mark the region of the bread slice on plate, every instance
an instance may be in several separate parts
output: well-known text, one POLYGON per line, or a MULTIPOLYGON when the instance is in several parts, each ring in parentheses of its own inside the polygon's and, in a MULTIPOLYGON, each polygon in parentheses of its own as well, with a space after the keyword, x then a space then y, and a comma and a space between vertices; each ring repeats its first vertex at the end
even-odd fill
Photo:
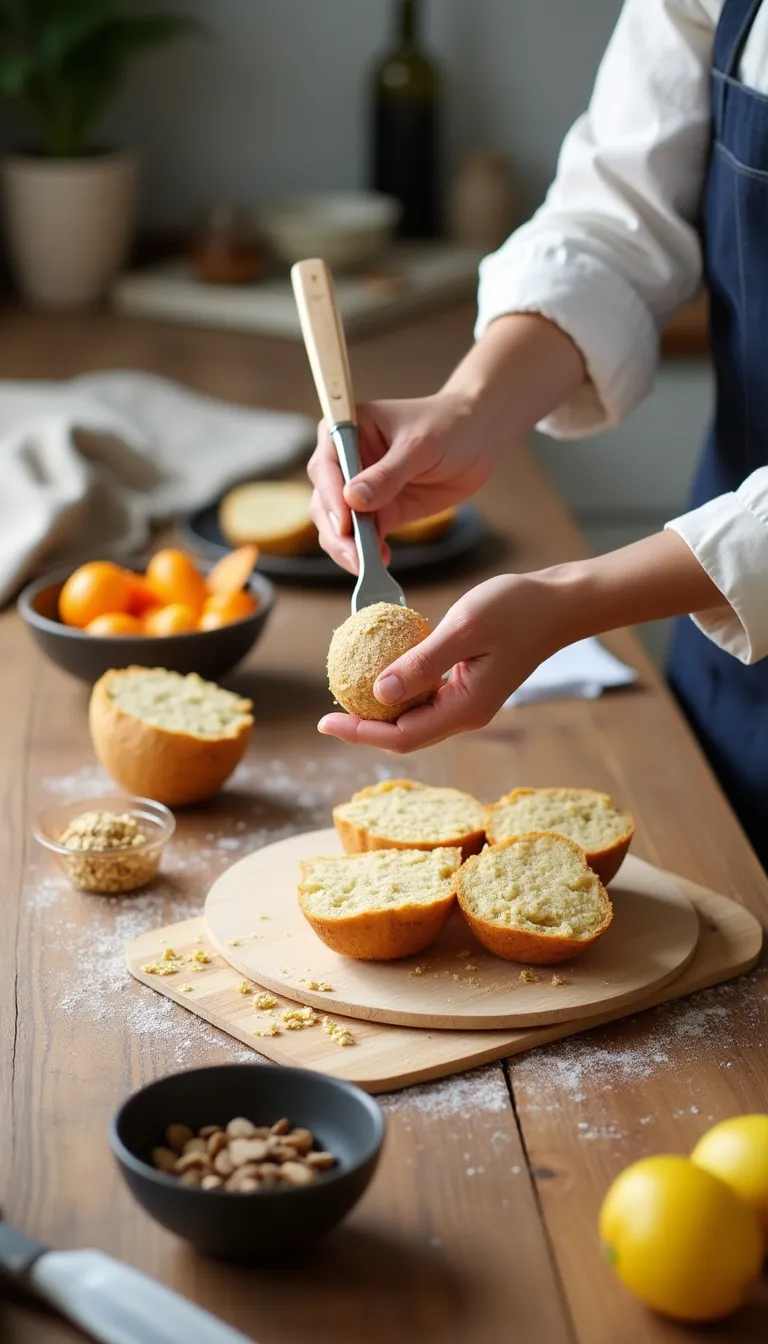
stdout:
POLYGON ((334 824, 346 853, 356 853, 384 849, 412 849, 429 850, 450 846, 459 848, 464 858, 479 851, 485 842, 485 807, 470 795, 452 788, 433 787, 407 779, 392 779, 363 788, 350 801, 333 808, 334 824))
POLYGON ((457 516, 458 511, 455 505, 432 515, 399 525, 387 534, 387 540, 395 544, 428 544, 437 540, 444 536, 452 526, 457 516))
POLYGON ((586 788, 517 788, 487 809, 486 827, 489 843, 494 844, 530 831, 547 832, 562 835, 576 843, 584 851, 589 865, 605 885, 616 875, 628 851, 635 829, 634 820, 630 813, 617 809, 607 794, 586 788))
POLYGON ((89 717, 91 736, 97 757, 109 774, 129 792, 176 807, 213 796, 240 762, 248 744, 253 723, 251 702, 191 673, 186 676, 160 668, 150 669, 135 666, 106 672, 96 683, 91 694, 89 717))
POLYGON ((445 848, 428 851, 392 849, 338 857, 318 858, 302 862, 299 895, 300 909, 320 939, 337 953, 361 960, 386 961, 414 955, 432 942, 446 922, 455 903, 453 881, 462 859, 458 848, 445 848))
POLYGON ((267 480, 242 484, 229 491, 221 501, 218 514, 220 529, 229 543, 236 546, 252 543, 266 555, 293 556, 314 551, 318 546, 317 531, 308 513, 313 490, 308 482, 267 480))
POLYGON ((509 961, 548 965, 565 962, 581 954, 607 931, 613 916, 612 905, 603 884, 588 865, 583 851, 571 841, 557 835, 529 833, 487 848, 482 853, 469 859, 458 872, 455 887, 459 906, 478 940, 491 952, 509 961))

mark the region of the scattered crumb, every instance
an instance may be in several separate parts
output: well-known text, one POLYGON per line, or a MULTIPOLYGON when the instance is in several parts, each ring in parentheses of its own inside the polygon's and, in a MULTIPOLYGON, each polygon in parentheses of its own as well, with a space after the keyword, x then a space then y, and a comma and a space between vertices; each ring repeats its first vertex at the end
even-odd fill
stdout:
POLYGON ((311 979, 306 982, 307 988, 313 991, 333 993, 334 992, 331 984, 323 980, 311 979))
POLYGON ((542 978, 540 974, 529 968, 520 971, 519 976, 520 981, 527 984, 539 983, 542 978))
POLYGON ((320 1019, 311 1007, 305 1006, 301 1008, 287 1009, 281 1014, 281 1022, 285 1030, 299 1030, 316 1025, 320 1019))
POLYGON ((271 917, 265 914, 262 914, 259 916, 260 920, 269 920, 270 918, 271 917))
POLYGON ((337 1046, 344 1048, 355 1044, 355 1040, 351 1030, 343 1026, 326 1015, 322 1020, 322 1025, 323 1029, 337 1046))
POLYGON ((162 952, 162 960, 166 961, 177 960, 179 959, 174 949, 167 945, 162 952))
POLYGON ((566 985, 569 983, 566 979, 556 974, 553 974, 551 981, 552 986, 558 987, 566 985))
POLYGON ((229 940, 229 946, 236 947, 240 945, 238 938, 233 938, 229 940))
POLYGON ((265 1011, 273 1009, 277 1005, 277 1000, 275 996, 265 991, 261 991, 253 996, 253 1011, 265 1011))
POLYGON ((254 1030, 251 1034, 257 1037, 271 1037, 278 1036, 280 1033, 276 1023, 272 1021, 265 1028, 254 1030))
POLYGON ((247 980, 243 980, 238 984, 237 988, 237 992, 242 995, 248 995, 251 991, 251 987, 247 980))
POLYGON ((180 968, 180 964, 162 960, 145 964, 142 968, 145 973, 160 976, 169 976, 177 973, 180 968))
POLYGON ((193 991, 193 987, 190 983, 186 983, 180 986, 180 991, 184 993, 190 993, 193 991))
POLYGON ((418 965, 409 972, 409 976, 412 978, 414 977, 423 975, 426 969, 426 967, 422 965, 418 965))
POLYGON ((187 963, 199 966, 211 963, 211 956, 201 948, 199 948, 187 958, 187 963))

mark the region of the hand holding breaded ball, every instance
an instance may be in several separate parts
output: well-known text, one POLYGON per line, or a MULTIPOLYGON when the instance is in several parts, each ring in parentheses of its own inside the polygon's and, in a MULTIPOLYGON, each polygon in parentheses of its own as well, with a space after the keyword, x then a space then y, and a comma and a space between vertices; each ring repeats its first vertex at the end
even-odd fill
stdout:
POLYGON ((383 704, 374 695, 373 686, 380 674, 397 659, 424 640, 432 631, 426 619, 411 609, 388 603, 378 603, 361 609, 350 617, 334 632, 329 649, 327 666, 330 689, 340 706, 359 719, 395 722, 403 712, 429 702, 442 684, 438 678, 432 687, 414 697, 395 704, 383 704))

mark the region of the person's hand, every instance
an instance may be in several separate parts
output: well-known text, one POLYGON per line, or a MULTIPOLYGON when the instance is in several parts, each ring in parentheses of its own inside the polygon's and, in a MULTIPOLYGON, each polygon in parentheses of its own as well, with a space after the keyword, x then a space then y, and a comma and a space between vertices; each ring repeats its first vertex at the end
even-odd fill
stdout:
POLYGON ((425 691, 446 673, 451 672, 431 703, 403 713, 395 723, 361 720, 345 713, 332 713, 321 719, 318 730, 350 743, 383 749, 400 754, 435 744, 454 734, 487 726, 509 695, 560 645, 565 629, 557 584, 549 587, 540 575, 507 575, 488 580, 461 597, 427 638, 385 670, 374 685, 374 694, 384 704, 396 703, 425 691))
POLYGON ((489 476, 494 457, 484 444, 466 397, 445 391, 422 399, 377 402, 358 407, 359 445, 363 471, 345 486, 332 440, 324 421, 319 425, 317 446, 307 469, 314 488, 311 511, 323 549, 347 572, 357 573, 357 554, 351 534, 350 509, 375 514, 385 564, 391 557, 385 538, 396 526, 439 512, 474 494, 489 476))

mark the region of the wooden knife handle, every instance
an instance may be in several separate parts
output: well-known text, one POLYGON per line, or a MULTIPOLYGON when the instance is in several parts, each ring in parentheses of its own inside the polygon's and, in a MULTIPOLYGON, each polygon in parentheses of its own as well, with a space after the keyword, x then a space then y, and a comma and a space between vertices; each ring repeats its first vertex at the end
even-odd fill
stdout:
POLYGON ((325 262, 319 259, 300 261, 292 267, 291 278, 300 320, 303 338, 324 418, 330 427, 344 423, 356 424, 356 413, 346 344, 336 301, 331 273, 325 262))

